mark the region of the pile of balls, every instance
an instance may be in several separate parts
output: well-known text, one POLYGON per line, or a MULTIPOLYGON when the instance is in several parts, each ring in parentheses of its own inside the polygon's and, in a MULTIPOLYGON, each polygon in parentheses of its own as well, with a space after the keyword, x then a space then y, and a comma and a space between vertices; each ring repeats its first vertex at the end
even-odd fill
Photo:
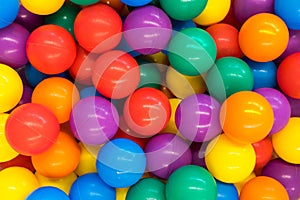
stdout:
POLYGON ((300 200, 300 0, 81 0, 8 0, 0 2, 0 198, 12 200, 181 200, 258 200, 263 199, 300 200))

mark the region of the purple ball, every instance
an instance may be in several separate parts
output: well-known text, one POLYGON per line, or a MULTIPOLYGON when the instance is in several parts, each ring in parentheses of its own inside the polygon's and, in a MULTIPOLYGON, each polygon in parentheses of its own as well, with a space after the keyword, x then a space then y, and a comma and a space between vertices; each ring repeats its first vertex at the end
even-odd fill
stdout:
POLYGON ((23 93, 21 99, 17 105, 18 106, 23 105, 21 104, 31 103, 31 98, 33 91, 33 90, 30 86, 26 85, 23 85, 23 93))
POLYGON ((206 148, 208 144, 208 142, 204 143, 193 142, 190 147, 192 154, 192 164, 195 165, 202 166, 200 167, 206 168, 205 157, 206 148))
POLYGON ((264 168, 262 172, 262 175, 274 178, 278 181, 284 186, 288 193, 291 200, 295 200, 300 199, 300 165, 292 164, 286 162, 282 160, 277 158, 278 159, 271 160, 264 168))
POLYGON ((191 151, 188 144, 184 140, 178 136, 174 134, 168 133, 164 133, 157 135, 150 139, 145 148, 145 151, 147 159, 147 169, 155 175, 161 178, 166 179, 171 175, 171 173, 180 167, 191 164, 192 160, 192 156, 191 151))
POLYGON ((124 35, 125 39, 131 48, 136 51, 140 53, 145 55, 152 54, 156 53, 164 49, 168 43, 171 37, 172 33, 172 26, 171 21, 167 15, 160 9, 154 6, 147 6, 141 7, 133 10, 126 18, 124 24, 124 35))
POLYGON ((71 112, 70 119, 70 126, 73 133, 76 138, 82 142, 86 144, 93 145, 99 145, 104 143, 110 140, 116 133, 118 129, 119 120, 119 116, 117 111, 113 104, 105 98, 96 96, 92 96, 80 100, 73 108, 71 112))
POLYGON ((248 18, 256 14, 261 13, 273 13, 274 11, 274 0, 237 0, 233 1, 233 9, 234 15, 237 21, 241 23, 241 24, 245 22, 248 18))
POLYGON ((16 20, 15 18, 15 22, 21 25, 27 29, 27 30, 31 32, 35 29, 40 26, 44 23, 44 20, 42 15, 37 15, 32 13, 26 9, 21 5, 20 4, 20 8, 16 20))
POLYGON ((29 36, 29 32, 22 26, 16 23, 12 23, 12 24, 2 29, 0 29, 0 63, 6 64, 15 69, 17 69, 21 67, 27 63, 28 59, 26 53, 26 45, 27 39, 29 36))
POLYGON ((196 142, 201 142, 208 141, 217 136, 222 131, 219 118, 220 108, 220 103, 210 96, 205 94, 193 94, 182 100, 178 106, 175 112, 175 122, 178 129, 181 134, 189 140, 196 142))
POLYGON ((287 96, 286 97, 288 100, 290 104, 291 108, 291 117, 300 117, 300 99, 295 99, 291 97, 287 96))
POLYGON ((285 127, 289 120, 291 115, 291 107, 288 100, 287 99, 284 94, 277 90, 272 88, 261 88, 254 91, 265 97, 270 104, 273 110, 274 114, 274 123, 272 128, 270 132, 269 131, 269 136, 275 133, 276 133, 285 127))

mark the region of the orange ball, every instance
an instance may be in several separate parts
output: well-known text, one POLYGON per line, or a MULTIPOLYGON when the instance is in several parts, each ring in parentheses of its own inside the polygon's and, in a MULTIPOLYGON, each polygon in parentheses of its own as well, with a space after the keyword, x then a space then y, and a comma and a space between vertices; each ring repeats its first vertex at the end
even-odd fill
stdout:
POLYGON ((261 13, 252 16, 243 24, 240 30, 239 37, 239 41, 240 47, 243 53, 249 58, 255 61, 260 62, 266 62, 271 61, 279 57, 285 50, 288 44, 289 36, 289 32, 287 27, 284 21, 276 15, 268 13, 261 13))
POLYGON ((63 123, 69 120, 71 110, 73 106, 80 98, 79 93, 75 85, 70 81, 64 78, 58 77, 52 77, 43 80, 36 86, 32 94, 32 102, 44 105, 52 111, 58 119, 59 123, 63 123))
POLYGON ((76 168, 79 163, 80 157, 80 148, 74 138, 68 134, 61 131, 56 142, 47 150, 40 154, 32 156, 32 161, 33 165, 38 173, 49 178, 61 178, 66 176, 72 173, 76 168))
POLYGON ((268 199, 277 200, 289 200, 289 197, 287 192, 283 185, 276 180, 270 177, 264 176, 259 176, 252 179, 245 184, 241 191, 240 198, 238 199, 243 200, 264 200, 268 199))
POLYGON ((222 105, 220 113, 220 121, 224 132, 229 138, 238 142, 248 143, 252 143, 257 142, 263 139, 267 136, 271 129, 273 125, 274 121, 274 114, 271 106, 267 100, 262 96, 256 92, 248 91, 242 91, 234 94, 227 98, 222 105))

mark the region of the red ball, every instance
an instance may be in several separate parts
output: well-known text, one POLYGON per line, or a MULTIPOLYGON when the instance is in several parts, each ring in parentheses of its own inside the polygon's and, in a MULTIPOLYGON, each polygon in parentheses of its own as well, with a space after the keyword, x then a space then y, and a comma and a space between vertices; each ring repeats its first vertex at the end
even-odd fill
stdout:
POLYGON ((252 145, 254 149, 255 150, 256 158, 255 170, 261 169, 271 160, 273 151, 273 148, 271 140, 269 137, 266 138, 258 142, 254 143, 252 143, 252 145))
POLYGON ((278 84, 282 91, 287 95, 291 97, 296 99, 300 99, 300 66, 300 52, 298 52, 290 55, 285 58, 280 64, 278 68, 277 75, 278 84))
POLYGON ((26 48, 26 52, 29 60, 32 65, 38 70, 43 73, 48 74, 57 74, 63 72, 69 68, 73 63, 75 59, 76 55, 76 45, 74 40, 72 36, 68 31, 61 27, 56 25, 49 24, 41 26, 33 31, 29 37, 27 41, 26 48))
POLYGON ((58 120, 55 116, 49 109, 42 105, 33 103, 28 103, 20 106, 13 110, 8 118, 6 123, 5 132, 7 140, 11 147, 21 154, 29 156, 42 153, 54 144, 58 136, 60 128, 58 120))
POLYGON ((35 168, 33 166, 32 161, 30 156, 26 156, 22 155, 19 154, 18 156, 13 159, 9 161, 0 163, 0 171, 6 168, 17 166, 19 167, 23 167, 28 169, 33 172, 35 172, 35 168))

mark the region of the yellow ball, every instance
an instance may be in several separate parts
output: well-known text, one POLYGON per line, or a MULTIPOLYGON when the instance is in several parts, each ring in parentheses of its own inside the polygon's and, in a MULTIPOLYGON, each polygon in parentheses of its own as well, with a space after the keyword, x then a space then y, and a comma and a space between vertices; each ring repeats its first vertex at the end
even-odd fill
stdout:
POLYGON ((234 183, 239 182, 243 180, 249 176, 252 172, 254 168, 256 160, 256 155, 254 149, 250 143, 246 144, 238 143, 231 140, 224 134, 221 135, 212 140, 208 145, 206 151, 205 159, 206 165, 211 174, 217 179, 223 182, 228 183, 234 183))
POLYGON ((243 187, 247 182, 256 177, 256 175, 253 171, 249 176, 240 182, 238 182, 234 184, 239 194, 240 194, 241 191, 243 187))
POLYGON ((272 140, 273 146, 275 151, 279 157, 287 162, 294 164, 300 164, 300 117, 294 117, 290 118, 286 126, 281 130, 273 135, 272 136, 272 140))
POLYGON ((0 191, 1 199, 6 200, 22 200, 26 198, 32 191, 39 187, 39 183, 37 179, 31 171, 25 168, 21 167, 10 167, 0 171, 0 191))
POLYGON ((217 23, 221 21, 225 18, 229 11, 231 4, 231 0, 208 0, 206 6, 202 12, 195 18, 192 20, 196 23, 203 26, 206 26, 217 23))
POLYGON ((80 143, 79 144, 81 150, 80 159, 78 166, 75 170, 75 173, 79 176, 83 175, 88 173, 97 172, 96 165, 97 151, 98 153, 100 147, 95 147, 80 143))
POLYGON ((42 15, 49 15, 54 13, 60 9, 63 5, 65 1, 66 0, 20 0, 21 4, 29 11, 35 14, 42 15))
POLYGON ((169 102, 171 107, 171 114, 170 119, 165 128, 161 131, 162 133, 165 132, 177 134, 178 132, 178 131, 175 121, 175 112, 177 108, 181 101, 181 99, 175 98, 171 98, 170 100, 169 98, 169 102))
POLYGON ((6 112, 10 110, 16 106, 20 100, 22 96, 23 92, 23 84, 21 79, 19 75, 15 70, 8 66, 3 64, 0 64, 0 113, 6 112))
POLYGON ((126 196, 129 189, 130 188, 116 188, 116 200, 126 200, 126 196))
POLYGON ((0 153, 0 162, 5 162, 11 160, 19 155, 19 153, 14 150, 9 144, 7 141, 5 134, 5 126, 7 119, 9 115, 10 114, 3 113, 1 114, 0 115, 0 153))

